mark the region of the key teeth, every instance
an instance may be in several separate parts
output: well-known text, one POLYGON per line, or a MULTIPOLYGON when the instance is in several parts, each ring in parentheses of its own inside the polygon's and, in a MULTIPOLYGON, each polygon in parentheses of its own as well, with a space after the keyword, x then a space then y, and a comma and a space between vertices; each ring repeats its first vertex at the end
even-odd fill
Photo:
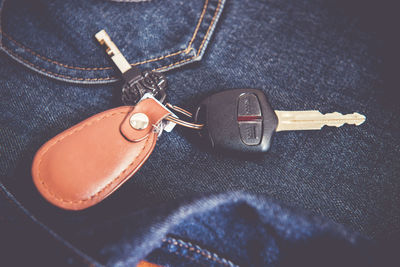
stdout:
POLYGON ((340 127, 346 124, 359 126, 365 122, 366 118, 365 116, 356 112, 343 115, 342 113, 336 112, 328 113, 324 114, 319 111, 315 110, 297 111, 279 111, 279 110, 274 112, 276 113, 279 121, 276 131, 301 130, 317 130, 321 129, 325 126, 340 127))
POLYGON ((355 123, 356 126, 358 126, 364 123, 366 119, 366 116, 356 112, 354 112, 353 115, 359 117, 360 121, 355 123))
POLYGON ((344 125, 345 124, 354 125, 358 126, 364 123, 366 119, 366 117, 365 116, 361 114, 356 112, 349 114, 343 115, 342 113, 338 112, 331 112, 333 113, 328 113, 323 116, 329 115, 327 116, 333 116, 339 118, 344 118, 343 123, 339 124, 331 124, 327 123, 328 126, 333 126, 340 127, 344 125))
POLYGON ((346 115, 343 116, 347 116, 351 117, 348 121, 343 123, 342 126, 345 123, 349 124, 350 125, 354 125, 358 126, 364 123, 367 117, 359 113, 355 112, 354 113, 346 115))
POLYGON ((340 117, 344 115, 343 114, 339 112, 334 112, 332 113, 327 113, 330 114, 340 117))

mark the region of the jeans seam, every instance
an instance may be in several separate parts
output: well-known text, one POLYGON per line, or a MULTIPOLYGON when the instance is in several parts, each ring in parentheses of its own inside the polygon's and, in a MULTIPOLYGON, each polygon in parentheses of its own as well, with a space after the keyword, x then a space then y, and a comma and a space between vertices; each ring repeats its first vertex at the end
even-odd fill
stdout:
MULTIPOLYGON (((188 250, 194 252, 199 255, 208 260, 211 260, 224 266, 233 267, 234 267, 238 266, 231 261, 220 256, 214 252, 210 252, 209 250, 202 248, 199 245, 184 241, 183 240, 171 237, 166 237, 168 238, 163 239, 163 243, 171 244, 188 250)), ((184 255, 178 251, 174 251, 176 252, 171 252, 179 256, 182 256, 190 259, 196 261, 196 259, 188 255, 184 255)))
POLYGON ((212 29, 216 19, 218 16, 221 6, 221 0, 219 0, 218 3, 217 7, 211 22, 200 46, 197 52, 197 54, 190 58, 177 62, 173 63, 169 65, 165 66, 155 69, 155 71, 157 71, 172 67, 176 65, 180 64, 193 59, 199 56, 206 41, 211 30, 212 29))
POLYGON ((4 46, 2 44, 1 47, 6 53, 15 58, 21 61, 25 64, 36 70, 38 70, 42 73, 46 73, 54 76, 57 77, 69 79, 77 81, 103 81, 115 79, 117 78, 116 76, 112 76, 101 78, 83 78, 70 76, 61 74, 55 73, 43 68, 39 67, 39 66, 32 63, 16 54, 4 46))

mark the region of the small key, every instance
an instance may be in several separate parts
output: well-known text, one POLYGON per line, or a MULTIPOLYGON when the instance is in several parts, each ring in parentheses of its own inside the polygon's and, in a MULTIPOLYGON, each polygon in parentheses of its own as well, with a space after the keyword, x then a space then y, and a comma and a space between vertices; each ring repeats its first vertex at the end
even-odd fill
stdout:
POLYGON ((166 77, 161 73, 147 70, 142 72, 135 66, 131 66, 111 39, 104 29, 95 34, 95 37, 99 43, 107 47, 106 51, 122 74, 124 80, 124 84, 122 88, 122 102, 126 105, 136 105, 146 93, 150 93, 163 104, 166 98, 166 94, 165 92, 167 83, 166 77))
POLYGON ((266 152, 270 147, 272 135, 276 132, 280 131, 301 130, 319 130, 325 125, 339 127, 346 123, 349 124, 360 125, 365 121, 366 117, 358 113, 343 115, 337 112, 325 114, 325 115, 316 110, 300 111, 285 111, 273 110, 270 105, 265 94, 261 90, 253 89, 235 89, 221 92, 210 96, 203 100, 197 108, 194 118, 196 123, 201 123, 205 125, 202 131, 199 132, 200 136, 208 142, 213 148, 233 150, 243 152, 266 152))

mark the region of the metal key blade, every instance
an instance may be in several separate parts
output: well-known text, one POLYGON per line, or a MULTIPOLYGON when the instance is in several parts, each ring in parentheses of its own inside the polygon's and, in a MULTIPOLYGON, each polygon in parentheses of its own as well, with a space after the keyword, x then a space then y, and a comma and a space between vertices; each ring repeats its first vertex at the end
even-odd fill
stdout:
POLYGON ((353 124, 357 126, 362 124, 366 118, 364 115, 357 113, 348 114, 344 115, 338 112, 323 114, 317 110, 297 111, 280 111, 274 110, 278 118, 278 125, 276 131, 308 130, 320 130, 324 125, 330 126, 334 126, 339 127, 346 123, 349 124, 353 124))
POLYGON ((105 45, 107 47, 106 51, 120 71, 123 73, 127 72, 128 70, 132 68, 128 61, 126 59, 122 54, 118 48, 104 29, 95 34, 95 37, 97 40, 101 45, 105 45))

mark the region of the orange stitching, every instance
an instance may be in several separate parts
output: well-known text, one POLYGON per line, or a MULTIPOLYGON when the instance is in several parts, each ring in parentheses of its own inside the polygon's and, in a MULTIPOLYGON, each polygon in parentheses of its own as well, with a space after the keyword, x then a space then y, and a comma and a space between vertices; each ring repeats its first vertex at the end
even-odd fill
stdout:
MULTIPOLYGON (((90 70, 94 71, 99 70, 103 70, 112 69, 112 67, 86 67, 88 68, 82 67, 70 66, 48 58, 43 56, 39 54, 27 47, 19 43, 14 39, 10 36, 4 32, 1 33, 8 39, 17 45, 25 49, 32 54, 44 60, 54 64, 59 65, 66 68, 81 70, 86 70, 90 71, 90 70)), ((183 49, 174 53, 163 56, 156 58, 143 61, 135 63, 130 63, 130 65, 135 66, 155 61, 162 60, 162 59, 177 55, 183 52, 187 51, 187 49, 183 49)))
MULTIPOLYGON (((57 77, 67 78, 68 79, 84 81, 85 80, 91 81, 102 80, 107 80, 116 79, 117 77, 112 76, 104 78, 80 78, 69 76, 59 74, 51 72, 45 69, 39 67, 35 65, 15 54, 5 47, 3 45, 2 48, 6 50, 14 56, 21 60, 27 64, 44 72, 48 73, 57 77)), ((194 56, 190 58, 177 62, 171 64, 166 66, 160 67, 156 69, 153 69, 153 71, 156 71, 168 68, 185 62, 191 60, 199 55, 207 37, 212 27, 220 8, 221 4, 221 0, 219 0, 218 3, 214 16, 212 20, 205 36, 198 51, 197 55, 194 56)), ((208 6, 208 0, 206 0, 203 10, 205 10, 206 6, 207 4, 208 6)), ((146 62, 154 61, 158 60, 156 59, 154 60, 149 60, 146 62)), ((197 35, 198 28, 196 28, 196 33, 197 35)), ((2 33, 1 28, 0 29, 0 33, 2 33)), ((199 27, 200 25, 201 24, 196 25, 199 27)), ((179 50, 178 52, 175 53, 179 53, 179 50)), ((170 54, 173 55, 175 54, 170 54)), ((136 63, 139 64, 141 63, 136 63)))
POLYGON ((195 58, 198 55, 196 55, 192 57, 178 62, 173 63, 169 65, 158 68, 153 71, 160 71, 158 70, 166 69, 166 68, 174 66, 184 62, 189 61, 195 58))
POLYGON ((10 50, 4 46, 2 46, 2 48, 15 57, 32 67, 41 71, 55 76, 58 77, 74 80, 83 81, 95 81, 106 80, 117 79, 117 77, 113 76, 102 78, 82 78, 69 76, 55 73, 42 68, 26 60, 18 55, 14 53, 10 50))
POLYGON ((117 112, 105 115, 91 122, 87 123, 76 129, 67 135, 63 136, 55 142, 50 145, 42 154, 39 162, 38 163, 38 177, 39 181, 43 184, 48 193, 54 198, 62 202, 74 204, 75 203, 80 203, 88 201, 92 199, 101 193, 112 184, 119 178, 133 165, 134 165, 135 161, 145 149, 150 139, 151 138, 147 138, 147 139, 137 156, 133 159, 131 164, 126 168, 115 178, 106 185, 100 190, 96 193, 87 198, 79 200, 72 201, 61 198, 57 196, 52 192, 50 190, 40 176, 40 165, 44 156, 53 146, 67 137, 83 129, 88 126, 89 126, 106 118, 114 116, 114 115, 126 113, 125 111, 117 112))
MULTIPOLYGON (((0 33, 1 33, 7 38, 14 43, 24 49, 25 49, 33 55, 51 63, 67 68, 81 70, 103 70, 112 69, 112 67, 90 67, 84 68, 86 67, 80 67, 70 66, 48 58, 39 54, 31 49, 25 46, 18 42, 9 35, 7 34, 2 30, 1 23, 0 24, 0 33)), ((208 5, 208 0, 205 0, 205 1, 202 12, 194 33, 190 42, 187 48, 184 49, 171 54, 170 54, 156 58, 143 61, 135 63, 131 63, 130 65, 135 66, 164 59, 173 56, 180 54, 183 52, 189 53, 192 43, 197 35, 198 30, 201 24, 204 17, 204 15, 208 5)))
MULTIPOLYGON (((177 242, 174 242, 174 244, 180 246, 180 247, 184 247, 189 250, 194 251, 198 254, 200 254, 205 257, 212 260, 228 266, 228 265, 224 263, 220 260, 211 255, 207 255, 204 251, 200 251, 199 249, 195 249, 194 247, 190 247, 190 246, 186 244, 182 244, 177 242)), ((185 241, 181 240, 182 241, 184 242, 185 241)), ((215 254, 214 252, 213 254, 215 254)))
POLYGON ((184 49, 179 51, 178 51, 174 53, 166 55, 167 56, 162 56, 158 58, 146 60, 141 62, 136 63, 132 63, 129 65, 135 66, 151 62, 161 60, 165 58, 166 58, 180 54, 183 52, 184 52, 188 49, 184 49))
POLYGON ((18 42, 9 35, 7 33, 3 32, 0 29, 0 31, 4 36, 18 46, 26 50, 33 55, 40 58, 41 59, 49 62, 55 64, 59 65, 66 68, 81 70, 101 70, 112 69, 112 67, 92 67, 94 68, 87 67, 89 68, 70 66, 48 58, 39 54, 28 47, 25 46, 18 42))
POLYGON ((220 8, 221 4, 221 0, 219 0, 218 5, 215 12, 212 20, 204 38, 200 46, 196 55, 190 58, 177 62, 173 63, 169 65, 165 66, 155 69, 155 71, 157 71, 171 67, 190 60, 195 58, 199 56, 201 52, 201 50, 207 39, 207 37, 214 23, 220 8))
POLYGON ((196 35, 197 35, 198 30, 202 21, 206 10, 205 6, 208 5, 208 0, 206 0, 205 3, 204 7, 199 20, 196 28, 191 40, 190 40, 189 44, 187 48, 187 52, 185 53, 189 53, 191 46, 194 40, 196 35))
POLYGON ((203 46, 204 45, 208 35, 212 27, 219 12, 219 10, 221 6, 221 0, 219 0, 218 3, 217 7, 212 20, 205 36, 198 51, 198 56, 201 52, 201 50, 203 46))

